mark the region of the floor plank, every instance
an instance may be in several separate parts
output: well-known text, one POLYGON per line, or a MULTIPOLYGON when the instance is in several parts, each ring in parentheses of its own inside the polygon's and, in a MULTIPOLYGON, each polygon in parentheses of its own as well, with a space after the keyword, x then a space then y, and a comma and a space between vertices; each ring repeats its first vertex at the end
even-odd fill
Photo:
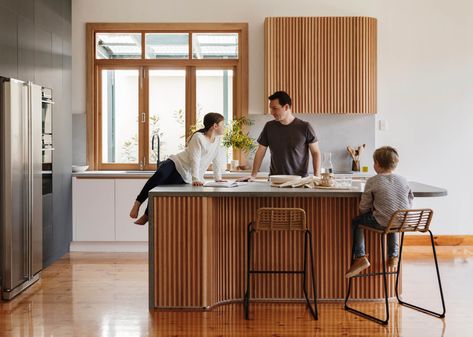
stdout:
MULTIPOLYGON (((314 322, 302 304, 270 304, 258 303, 252 305, 250 322, 243 320, 242 306, 238 304, 220 306, 209 312, 148 312, 147 292, 147 255, 139 253, 116 254, 90 253, 70 253, 43 272, 41 281, 12 302, 0 302, 0 336, 28 337, 37 336, 55 336, 59 337, 78 336, 122 337, 135 336, 427 336, 473 336, 473 312, 470 304, 473 299, 472 283, 473 277, 473 246, 438 247, 441 274, 446 297, 447 313, 444 321, 391 303, 392 320, 388 327, 383 327, 344 311, 341 302, 319 304, 320 321, 314 322)), ((435 281, 435 272, 429 247, 405 247, 404 271, 404 297, 435 309, 441 308, 435 281)), ((372 313, 382 314, 382 303, 356 303, 356 306, 372 313)))

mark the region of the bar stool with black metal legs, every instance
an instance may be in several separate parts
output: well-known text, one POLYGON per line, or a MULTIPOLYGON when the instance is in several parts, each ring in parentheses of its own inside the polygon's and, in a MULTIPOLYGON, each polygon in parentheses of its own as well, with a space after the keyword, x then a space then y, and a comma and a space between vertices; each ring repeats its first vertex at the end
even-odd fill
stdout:
MULTIPOLYGON (((383 271, 379 272, 364 274, 359 274, 354 276, 349 279, 348 288, 345 300, 345 304, 344 308, 348 311, 381 324, 387 324, 389 320, 388 293, 387 290, 387 275, 396 274, 395 291, 398 302, 402 305, 439 318, 444 318, 446 310, 440 276, 433 235, 429 228, 432 219, 433 211, 430 209, 413 209, 411 210, 400 210, 394 213, 385 229, 377 229, 362 225, 359 226, 366 230, 375 232, 380 234, 381 244, 383 257, 382 259, 383 271), (399 273, 400 273, 404 235, 407 232, 419 232, 424 233, 428 232, 430 236, 436 270, 437 277, 443 311, 439 313, 411 304, 400 299, 398 289, 399 273), (385 306, 386 318, 383 320, 354 309, 347 305, 351 291, 353 278, 358 277, 370 277, 373 276, 382 276, 383 280, 385 296, 385 306), (397 270, 392 272, 386 272, 386 264, 384 256, 385 248, 385 236, 390 233, 401 233, 400 249, 397 270)), ((354 250, 352 250, 352 261, 354 257, 354 250)))
POLYGON ((318 316, 316 296, 316 289, 313 252, 311 231, 308 228, 306 222, 306 214, 303 209, 295 208, 260 208, 257 212, 257 218, 256 222, 250 222, 248 226, 247 247, 247 276, 245 293, 244 298, 244 315, 245 319, 249 320, 250 290, 250 274, 303 274, 302 285, 307 306, 314 319, 317 320, 318 316), (252 247, 252 240, 255 233, 264 231, 299 231, 304 233, 304 244, 303 251, 304 257, 303 266, 303 270, 254 270, 251 265, 252 247), (311 276, 312 276, 312 285, 314 297, 314 306, 313 308, 308 297, 307 282, 307 248, 309 248, 311 276))

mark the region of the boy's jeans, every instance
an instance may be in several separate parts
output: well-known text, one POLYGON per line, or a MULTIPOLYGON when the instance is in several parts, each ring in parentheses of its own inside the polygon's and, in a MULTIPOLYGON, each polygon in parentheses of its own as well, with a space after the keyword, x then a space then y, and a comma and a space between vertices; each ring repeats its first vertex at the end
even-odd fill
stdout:
MULTIPOLYGON (((379 229, 384 229, 384 227, 378 224, 371 211, 360 215, 352 219, 352 229, 354 256, 359 257, 365 256, 365 249, 364 230, 358 226, 363 225, 374 228, 379 229)), ((398 250, 399 246, 397 233, 387 233, 387 239, 388 257, 398 257, 398 250)))

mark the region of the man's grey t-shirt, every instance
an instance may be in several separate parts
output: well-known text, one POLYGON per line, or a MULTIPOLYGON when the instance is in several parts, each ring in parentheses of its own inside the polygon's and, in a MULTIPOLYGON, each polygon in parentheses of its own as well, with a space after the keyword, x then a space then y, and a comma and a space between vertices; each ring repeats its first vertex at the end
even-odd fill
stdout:
POLYGON ((308 122, 295 118, 290 124, 285 125, 275 120, 266 123, 258 139, 259 144, 269 148, 271 157, 270 170, 271 175, 279 174, 298 175, 304 177, 308 175, 309 153, 309 144, 317 142, 317 138, 315 132, 312 127, 308 122))

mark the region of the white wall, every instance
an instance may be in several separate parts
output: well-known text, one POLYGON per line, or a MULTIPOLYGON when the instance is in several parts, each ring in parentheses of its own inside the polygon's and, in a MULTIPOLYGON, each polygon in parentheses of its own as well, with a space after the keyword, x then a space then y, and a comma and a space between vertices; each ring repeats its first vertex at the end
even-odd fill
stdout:
POLYGON ((399 172, 414 180, 444 187, 450 191, 447 198, 416 200, 416 206, 429 206, 436 210, 433 230, 438 234, 473 234, 473 219, 468 216, 473 200, 473 183, 469 180, 468 169, 473 166, 472 151, 467 145, 472 143, 473 116, 469 110, 473 107, 473 41, 470 36, 473 29, 473 9, 470 0, 454 0, 447 2, 435 0, 398 1, 378 0, 294 0, 290 2, 279 0, 242 0, 238 1, 196 0, 176 0, 172 1, 136 0, 132 2, 123 0, 73 0, 72 36, 73 46, 73 113, 85 113, 85 22, 248 22, 250 58, 249 109, 251 114, 260 114, 263 91, 263 23, 266 16, 372 16, 378 18, 378 114, 376 118, 388 121, 388 130, 376 132, 376 146, 390 144, 399 148, 401 156, 399 172))
POLYGON ((377 118, 388 121, 388 131, 377 131, 376 140, 377 146, 388 144, 396 146, 400 151, 401 158, 399 172, 414 180, 447 188, 450 196, 443 198, 417 199, 416 206, 433 208, 435 212, 433 232, 441 234, 473 234, 473 219, 470 214, 473 203, 473 181, 468 174, 473 165, 473 75, 473 41, 470 36, 473 31, 473 3, 467 0, 463 1, 458 0, 446 2, 428 0, 402 1, 383 1, 383 6, 378 13, 378 112, 377 118))

